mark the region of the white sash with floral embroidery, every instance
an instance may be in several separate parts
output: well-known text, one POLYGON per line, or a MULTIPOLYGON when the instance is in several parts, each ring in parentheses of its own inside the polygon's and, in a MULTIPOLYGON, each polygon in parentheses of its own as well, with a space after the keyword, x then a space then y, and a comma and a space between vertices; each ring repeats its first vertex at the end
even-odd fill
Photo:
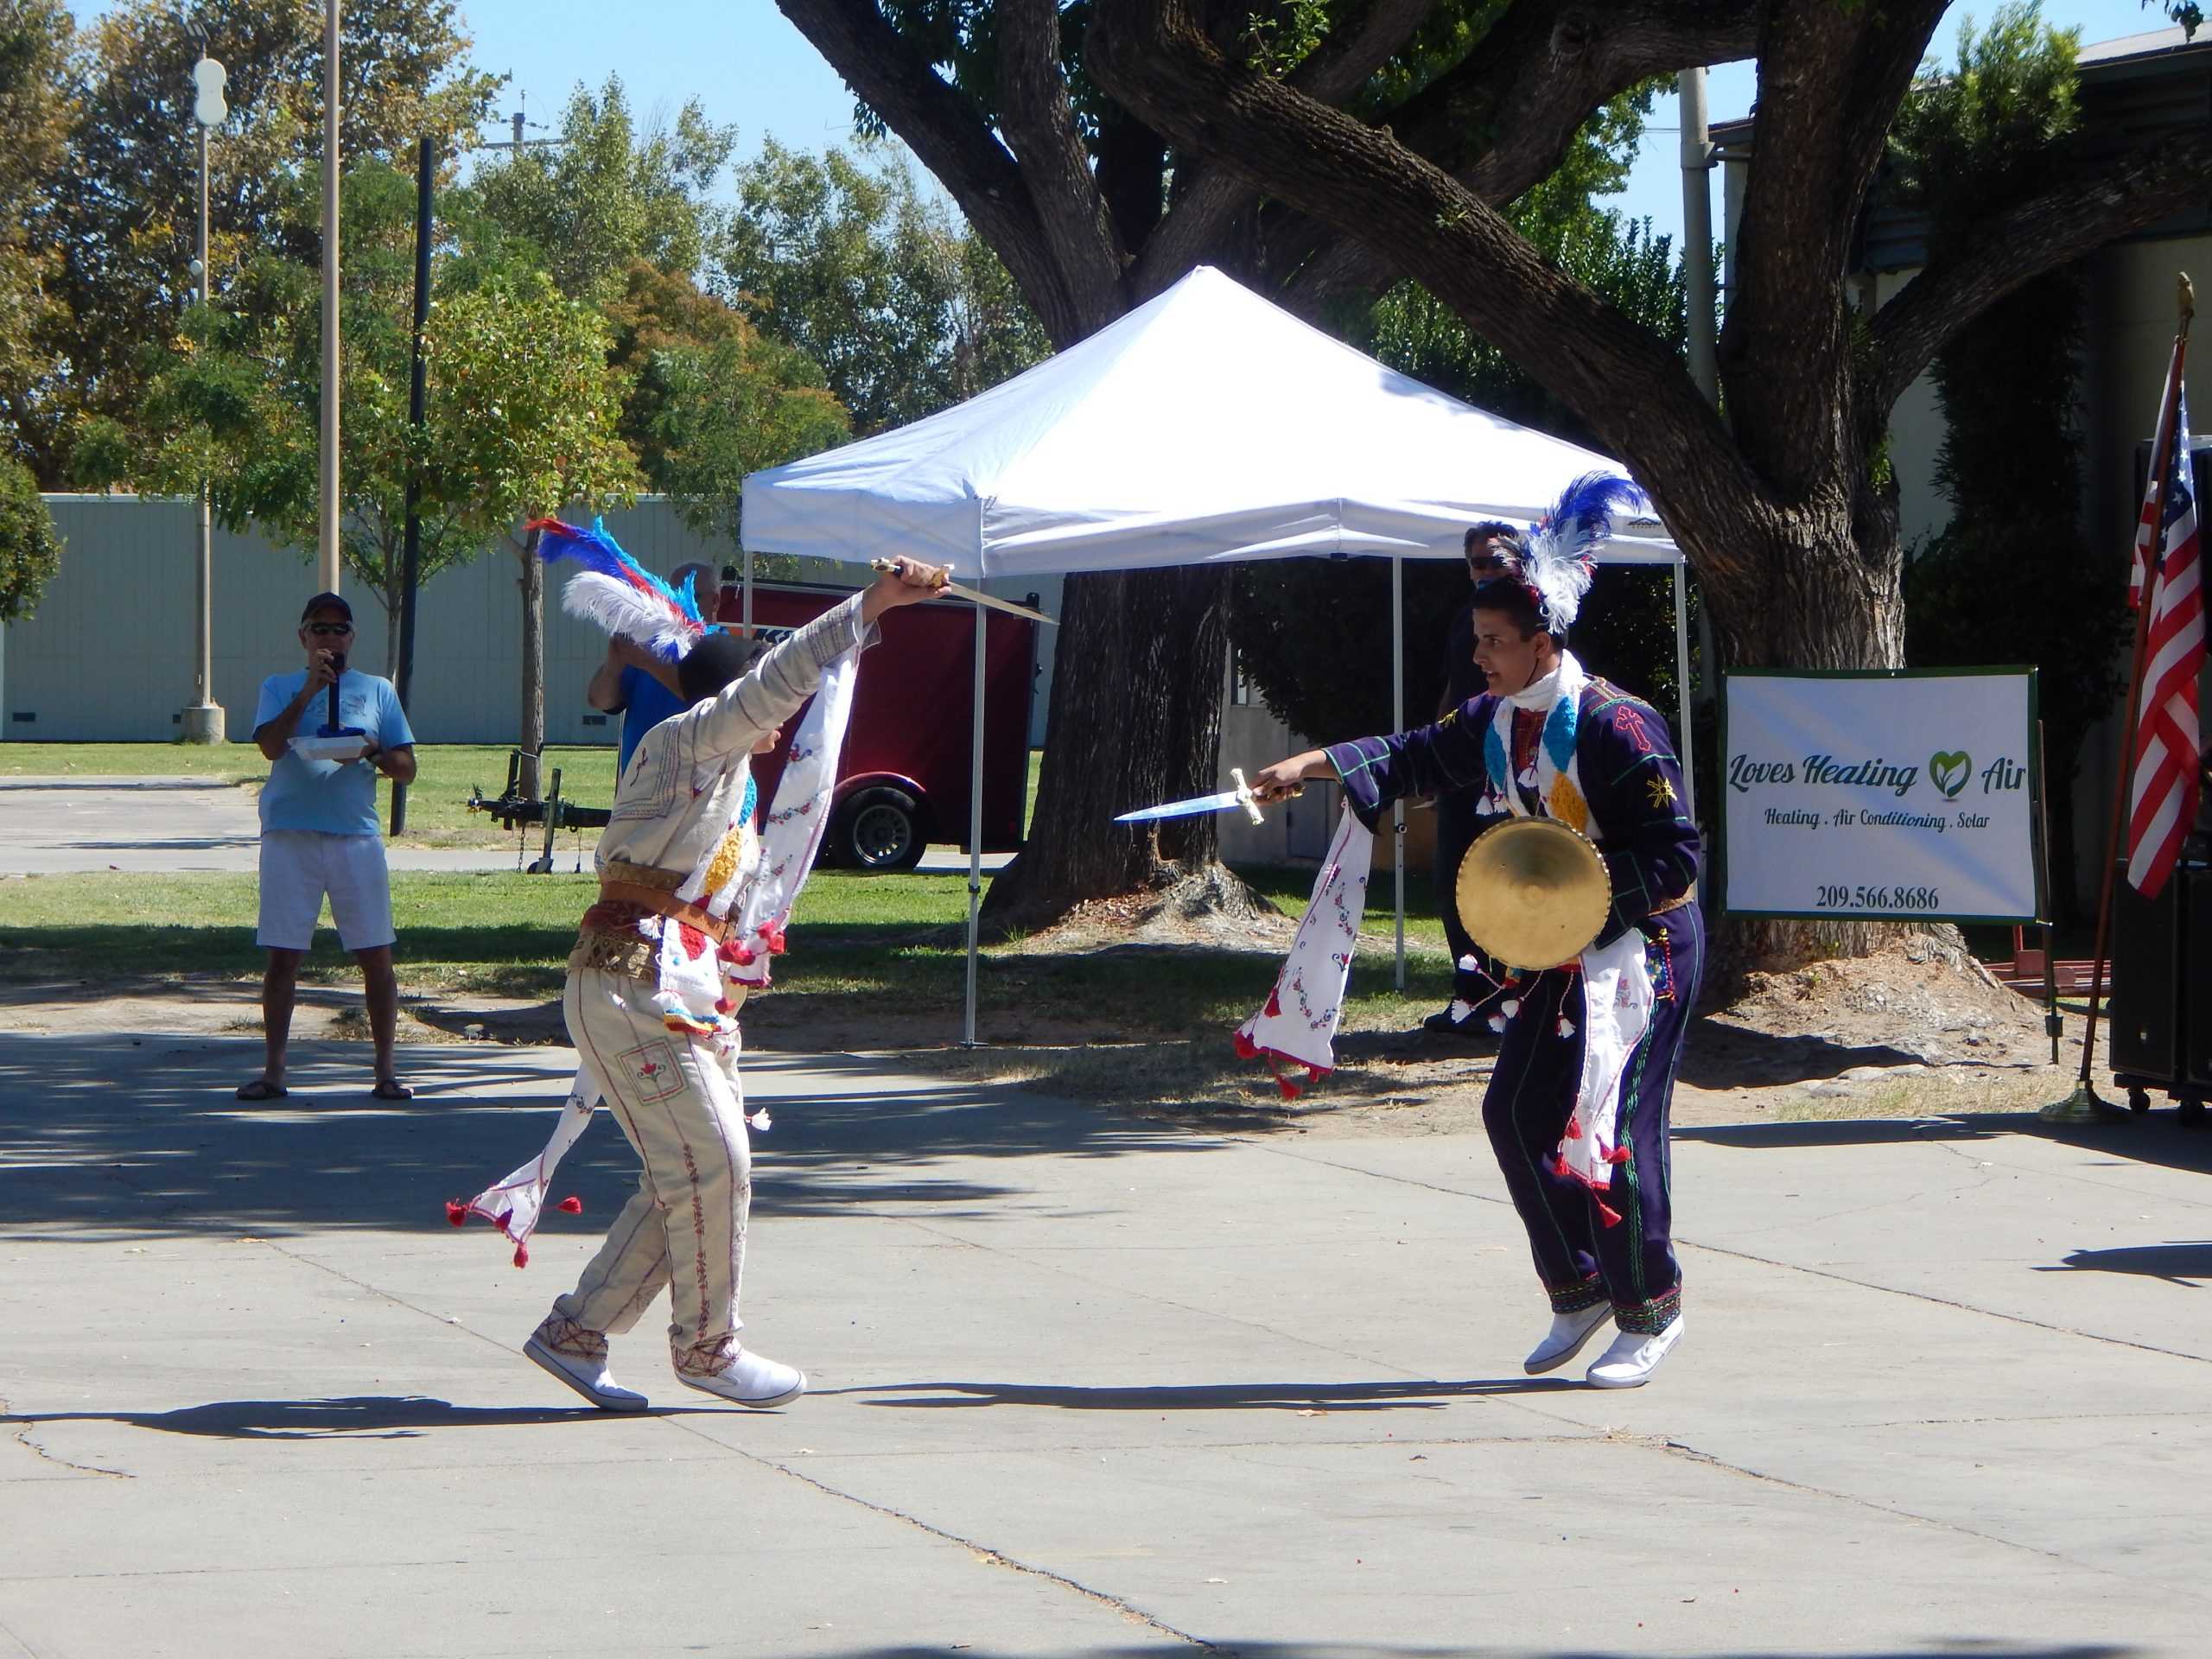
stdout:
POLYGON ((1286 962, 1263 1009, 1247 1020, 1236 1033, 1236 1052, 1245 1058, 1266 1058, 1285 1097, 1295 1097, 1300 1090, 1277 1063, 1285 1060, 1306 1066, 1310 1077, 1317 1078, 1333 1068, 1332 1039, 1340 1020, 1350 964, 1362 918, 1371 862, 1373 837, 1347 805, 1286 962))
MULTIPOLYGON (((783 952, 785 927, 820 849, 856 678, 856 653, 848 652, 829 668, 793 739, 764 830, 756 839, 750 820, 754 792, 748 785, 730 831, 677 890, 678 896, 695 902, 704 893, 710 914, 737 917, 728 944, 691 952, 675 925, 664 924, 661 954, 662 989, 654 999, 666 1020, 711 1047, 735 1085, 740 1040, 734 1014, 751 986, 766 986, 768 957, 783 952)), ((448 1219, 459 1227, 474 1213, 493 1223, 516 1244, 515 1265, 527 1265, 527 1241, 538 1225, 557 1164, 590 1122, 603 1090, 587 1065, 581 1065, 548 1144, 539 1154, 468 1201, 447 1204, 448 1219)), ((763 1132, 771 1126, 766 1108, 747 1116, 748 1124, 763 1132)), ((556 1207, 576 1214, 582 1204, 571 1197, 556 1207)))
MULTIPOLYGON (((1554 1170, 1601 1193, 1610 1188, 1613 1166, 1629 1155, 1616 1145, 1620 1091, 1628 1060, 1650 1027, 1656 1001, 1642 932, 1632 926, 1608 945, 1591 945, 1579 958, 1586 995, 1584 1027, 1579 1034, 1563 1014, 1554 1035, 1560 1041, 1582 1037, 1581 1068, 1576 1101, 1555 1156, 1554 1170)), ((1545 816, 1591 836, 1591 814, 1580 785, 1576 750, 1580 696, 1588 678, 1573 655, 1562 652, 1557 670, 1518 694, 1501 698, 1484 743, 1488 795, 1514 817, 1545 816), (1516 710, 1542 711, 1546 716, 1533 767, 1516 778, 1512 768, 1512 721, 1516 710), (1531 813, 1522 791, 1534 791, 1540 810, 1531 813)), ((1510 995, 1491 1021, 1497 1029, 1519 1014, 1523 1001, 1510 995)), ((1621 1218, 1601 1201, 1599 1207, 1606 1225, 1621 1218)))

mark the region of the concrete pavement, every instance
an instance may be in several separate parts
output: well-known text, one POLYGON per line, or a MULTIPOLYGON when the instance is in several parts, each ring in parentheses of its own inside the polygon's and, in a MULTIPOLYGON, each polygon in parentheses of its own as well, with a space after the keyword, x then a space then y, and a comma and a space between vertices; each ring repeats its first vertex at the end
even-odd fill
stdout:
MULTIPOLYGON (((200 777, 25 776, 0 778, 0 875, 98 872, 255 872, 259 834, 257 798, 246 788, 200 777)), ((436 849, 387 844, 387 862, 394 871, 513 870, 518 865, 517 842, 535 860, 543 846, 542 830, 496 848, 436 849)), ((588 862, 594 837, 565 831, 556 840, 556 868, 569 868, 581 853, 588 862)), ((925 851, 919 868, 931 871, 966 870, 969 859, 953 847, 934 847, 925 851)), ((1010 861, 1011 854, 985 855, 982 868, 994 872, 1010 861)))
POLYGON ((640 1419, 593 1414, 518 1357, 521 1342, 624 1198, 634 1167, 612 1123, 597 1124, 563 1173, 587 1213, 554 1217, 518 1274, 495 1234, 448 1228, 440 1205, 520 1161, 537 1144, 572 1062, 563 1050, 442 1046, 405 1056, 421 1096, 402 1108, 368 1100, 359 1046, 308 1045, 288 1101, 250 1107, 227 1091, 254 1068, 252 1039, 0 1037, 0 1656, 806 1655, 829 1659, 1236 1653, 1260 1658, 1845 1655, 1867 1659, 2088 1659, 2202 1655, 2212 1599, 2204 1419, 2212 1404, 2212 1141, 2161 1119, 2071 1142, 1993 1122, 1833 1122, 1684 1132, 1675 1143, 1689 1334, 1649 1389, 1605 1394, 1517 1370, 1544 1318, 1486 1146, 1470 1137, 1198 1135, 994 1086, 916 1079, 870 1058, 760 1056, 750 1075, 778 1119, 759 1145, 747 1339, 809 1370, 815 1391, 784 1412, 736 1413, 672 1386, 655 1314, 615 1347, 617 1375, 655 1400, 640 1419))

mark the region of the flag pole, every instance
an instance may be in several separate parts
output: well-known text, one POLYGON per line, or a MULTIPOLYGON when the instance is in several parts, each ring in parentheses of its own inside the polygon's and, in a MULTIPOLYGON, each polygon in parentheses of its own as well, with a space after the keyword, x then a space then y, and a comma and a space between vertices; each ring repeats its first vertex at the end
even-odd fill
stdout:
POLYGON ((2132 1113, 2097 1096, 2093 1086, 2094 1059, 2118 864, 2134 767, 2134 754, 2149 636, 2150 613, 2163 554, 2163 512, 2177 425, 2177 410, 2194 308, 2194 290, 2185 273, 2177 279, 2178 326, 2146 480, 2143 522, 2151 524, 2151 544, 2145 551, 2142 588, 2137 600, 2132 668, 2101 876, 2082 1067, 2076 1087, 2068 1097, 2041 1108, 2039 1117, 2055 1123, 2104 1123, 2132 1122, 2132 1113))

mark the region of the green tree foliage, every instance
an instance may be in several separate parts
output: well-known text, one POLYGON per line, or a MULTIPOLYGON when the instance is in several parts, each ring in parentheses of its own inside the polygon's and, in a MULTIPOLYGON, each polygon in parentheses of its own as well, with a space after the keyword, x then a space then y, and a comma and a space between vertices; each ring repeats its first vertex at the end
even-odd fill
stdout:
POLYGON ((607 366, 612 341, 602 317, 589 307, 561 293, 543 272, 517 278, 495 277, 434 308, 427 343, 442 424, 438 455, 468 486, 455 505, 458 522, 487 541, 499 537, 518 559, 522 605, 522 728, 518 745, 526 754, 522 786, 533 796, 538 785, 536 758, 544 739, 543 639, 545 569, 522 523, 579 502, 587 509, 632 500, 638 479, 634 461, 617 434, 621 414, 620 378, 607 366))
POLYGON ((639 260, 660 270, 696 275, 705 264, 723 211, 712 204, 709 193, 735 147, 736 130, 710 123, 696 99, 683 105, 671 126, 639 130, 620 78, 611 75, 596 95, 579 86, 565 109, 557 141, 480 169, 474 180, 488 218, 531 245, 564 295, 600 304, 620 296, 632 265, 639 260))
MULTIPOLYGON (((1297 731, 1324 741, 1392 728, 1390 578, 1380 560, 1270 561, 1238 568, 1230 632, 1243 670, 1274 714, 1297 731)), ((1588 443, 1587 431, 1529 377, 1415 283, 1397 284, 1344 333, 1382 361, 1452 395, 1555 435, 1588 443)), ((1651 236, 1648 224, 1590 209, 1586 197, 1578 213, 1548 185, 1543 200, 1516 205, 1529 233, 1561 265, 1681 351, 1687 351, 1685 283, 1669 238, 1651 236)), ((1611 566, 1600 571, 1573 645, 1586 666, 1652 700, 1672 716, 1678 680, 1669 575, 1611 566)), ((1449 623, 1471 591, 1462 563, 1413 560, 1404 566, 1405 713, 1415 723, 1433 718, 1445 686, 1444 648, 1449 623)))
POLYGON ((855 152, 833 148, 818 156, 791 150, 769 139, 758 159, 738 170, 738 204, 720 251, 727 289, 762 329, 821 365, 829 388, 850 413, 854 431, 863 436, 900 425, 967 398, 1044 359, 1050 345, 996 254, 937 203, 924 201, 905 162, 872 146, 855 152))
MULTIPOLYGON (((2039 668, 2058 897, 2072 909, 2072 800, 2082 744, 2125 685, 2120 664, 2127 623, 2124 550, 2088 547, 2079 526, 2081 435, 2075 402, 2084 333, 2085 274, 2076 264, 2037 277, 1961 329, 1936 358, 1933 374, 1948 424, 1936 477, 1954 510, 1950 523, 1905 566, 1907 660, 1918 666, 2032 663, 2039 668)), ((2075 71, 2078 33, 2044 27, 2034 3, 1999 6, 1985 30, 1962 30, 1956 71, 1929 80, 1903 110, 1894 132, 1894 153, 1912 199, 1929 216, 1931 256, 1972 243, 1991 216, 2029 194, 2077 134, 2075 71)))
POLYGON ((11 0, 0 9, 0 459, 20 451, 19 433, 41 399, 53 396, 67 311, 54 289, 59 262, 55 245, 54 196, 70 130, 69 51, 74 29, 61 0, 11 0))
MULTIPOLYGON (((152 493, 192 494, 205 482, 219 518, 234 531, 252 524, 277 543, 311 556, 320 537, 321 271, 284 254, 296 228, 316 222, 320 185, 306 175, 277 218, 276 245, 251 254, 219 302, 189 315, 181 346, 165 357, 150 382, 139 421, 148 443, 119 480, 152 493)), ((341 557, 395 620, 402 593, 404 500, 410 469, 421 486, 421 577, 474 557, 496 533, 482 506, 488 487, 474 469, 486 428, 526 416, 512 399, 467 396, 451 373, 433 373, 426 429, 419 437, 409 428, 415 181, 385 162, 366 162, 351 169, 343 189, 341 232, 346 254, 341 302, 341 557)), ((526 268, 494 279, 481 256, 470 256, 471 293, 529 291, 509 325, 518 358, 557 301, 526 268)), ((614 477, 626 479, 626 457, 611 435, 584 454, 611 454, 614 477)), ((80 459, 116 448, 97 427, 79 447, 80 459)), ((471 219, 466 192, 451 196, 464 232, 471 219)), ((387 630, 387 671, 396 665, 397 627, 387 630)), ((448 254, 438 275, 460 262, 448 254)))
POLYGON ((637 455, 649 487, 672 497, 680 517, 700 534, 735 542, 741 481, 746 474, 842 442, 851 429, 844 410, 824 385, 821 369, 799 351, 757 330, 740 311, 698 289, 686 275, 662 270, 640 259, 629 268, 624 295, 605 308, 613 337, 612 363, 628 382, 620 431, 637 455))
POLYGON ((44 586, 57 570, 62 544, 33 474, 20 463, 0 455, 0 622, 21 621, 33 613, 44 586))
MULTIPOLYGON (((55 234, 61 257, 57 291, 68 308, 65 377, 18 427, 44 478, 59 479, 75 421, 91 414, 130 423, 145 385, 148 346, 166 346, 194 298, 189 271, 196 218, 197 159, 190 68, 204 50, 226 64, 230 118, 211 139, 211 266, 217 293, 245 260, 271 246, 308 265, 319 259, 319 236, 295 210, 297 191, 321 154, 323 7, 320 0, 119 0, 84 32, 69 150, 56 185, 55 234)), ((342 10, 340 144, 347 159, 410 156, 417 137, 429 135, 451 154, 454 137, 474 130, 497 82, 465 64, 467 42, 452 0, 355 0, 342 10)))

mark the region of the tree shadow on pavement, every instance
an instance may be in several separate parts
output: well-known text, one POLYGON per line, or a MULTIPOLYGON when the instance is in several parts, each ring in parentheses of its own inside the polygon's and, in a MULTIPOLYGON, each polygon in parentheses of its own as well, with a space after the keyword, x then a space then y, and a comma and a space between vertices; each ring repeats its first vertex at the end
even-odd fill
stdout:
MULTIPOLYGON (((1202 1650, 1225 1659, 1635 1659, 1627 1650, 1578 1647, 1570 1649, 1456 1644, 1448 1647, 1378 1643, 1246 1641, 1230 1636, 1208 1636, 1202 1650)), ((1825 1659, 2149 1659, 2149 1650, 2133 1644, 2026 1643, 1961 1637, 1877 1648, 1821 1648, 1825 1659)), ((963 1644, 957 1647, 903 1644, 845 1650, 830 1659, 1034 1659, 1031 1654, 963 1644)), ((1162 1654, 1192 1652, 1196 1645, 1190 1637, 1165 1636, 1140 1644, 1054 1649, 1059 1659, 1159 1659, 1162 1654)), ((1806 1650, 1765 1648, 1701 1650, 1701 1659, 1794 1659, 1806 1650)))
POLYGON ((623 1414, 605 1413, 590 1405, 559 1408, 462 1407, 427 1396, 352 1396, 324 1399, 224 1401, 155 1413, 81 1412, 0 1414, 0 1426, 26 1428, 69 1422, 107 1422, 170 1433, 246 1440, 303 1440, 333 1439, 408 1439, 430 1429, 530 1426, 588 1420, 617 1421, 623 1414))
POLYGON ((1674 1128, 1671 1139, 1758 1151, 1840 1146, 1897 1144, 1914 1141, 1984 1142, 2011 1135, 2035 1136, 2094 1154, 2093 1166, 2148 1163, 2201 1173, 2212 1173, 2212 1134, 2182 1126, 2173 1114, 2152 1115, 2105 1127, 2048 1124, 2032 1111, 1910 1118, 1827 1118, 1794 1122, 1674 1128))
MULTIPOLYGON (((416 1098, 391 1103, 370 1098, 366 1047, 343 1044, 296 1045, 288 1097, 262 1103, 235 1099, 234 1086, 258 1070, 258 1039, 0 1035, 0 1216, 15 1236, 174 1236, 359 1228, 416 1231, 446 1228, 445 1201, 471 1195, 528 1160, 545 1142, 569 1082, 542 1053, 474 1045, 410 1048, 402 1060, 416 1098)), ((888 1078, 879 1061, 835 1056, 754 1058, 747 1068, 757 1086, 791 1073, 796 1088, 772 1088, 774 1129, 756 1140, 754 1216, 990 1216, 1007 1195, 1028 1190, 1011 1164, 1034 1155, 1105 1157, 1154 1150, 1202 1154, 1218 1142, 988 1083, 888 1078), (1005 1160, 1007 1179, 978 1179, 976 1160, 1005 1160)), ((548 1227, 596 1229, 635 1191, 637 1160, 612 1121, 596 1121, 560 1167, 556 1195, 582 1197, 585 1220, 550 1217, 548 1227)))
POLYGON ((2062 1262, 2037 1268, 2042 1272, 2087 1271, 2129 1274, 2158 1277, 2170 1283, 2188 1287, 2201 1287, 2212 1283, 2212 1240, 2098 1249, 2076 1249, 2062 1262))
POLYGON ((1585 1390, 1568 1377, 1518 1377, 1451 1381, 1398 1381, 1341 1383, 1269 1382, 1155 1387, 1090 1387, 992 1382, 927 1382, 816 1391, 861 1397, 864 1404, 893 1408, 965 1408, 995 1406, 1024 1406, 1079 1411, 1246 1410, 1254 1409, 1324 1412, 1446 1408, 1455 1398, 1585 1390))

